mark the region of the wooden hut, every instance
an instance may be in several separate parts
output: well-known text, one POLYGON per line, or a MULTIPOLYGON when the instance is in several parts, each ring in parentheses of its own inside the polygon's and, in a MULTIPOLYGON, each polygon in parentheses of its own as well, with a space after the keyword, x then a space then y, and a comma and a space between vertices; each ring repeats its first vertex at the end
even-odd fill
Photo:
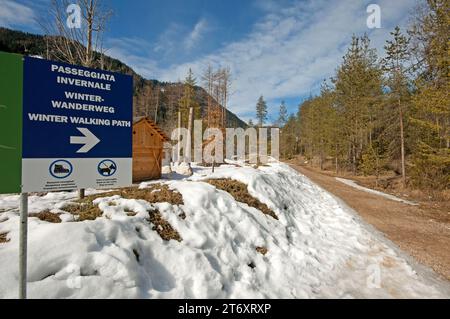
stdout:
POLYGON ((162 164, 162 160, 164 156, 163 149, 164 143, 169 141, 169 139, 164 133, 153 121, 146 117, 134 118, 133 129, 133 181, 136 182, 161 178, 162 164))

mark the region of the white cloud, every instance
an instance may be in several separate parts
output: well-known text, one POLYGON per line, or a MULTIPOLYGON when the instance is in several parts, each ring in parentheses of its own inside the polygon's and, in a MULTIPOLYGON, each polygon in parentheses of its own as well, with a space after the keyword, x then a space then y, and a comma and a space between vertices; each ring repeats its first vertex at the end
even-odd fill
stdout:
POLYGON ((16 2, 11 0, 0 0, 0 26, 7 27, 11 27, 20 25, 23 26, 28 26, 36 24, 36 16, 34 10, 29 7, 16 2))
POLYGON ((202 19, 197 22, 193 29, 189 34, 186 39, 184 43, 185 47, 187 50, 191 50, 203 37, 204 33, 206 32, 208 28, 208 24, 206 20, 202 18, 202 19))
MULTIPOLYGON (((366 25, 367 15, 366 8, 370 1, 352 0, 331 1, 320 0, 300 2, 276 7, 276 2, 267 0, 263 8, 270 11, 255 24, 251 32, 238 41, 224 45, 213 53, 185 63, 162 67, 153 60, 126 55, 124 59, 132 66, 143 71, 144 76, 166 81, 175 81, 184 77, 190 67, 198 76, 208 63, 218 66, 230 66, 233 74, 233 95, 230 102, 230 110, 246 118, 253 112, 258 97, 263 94, 271 106, 277 99, 292 98, 307 95, 316 91, 323 79, 331 77, 340 62, 351 40, 352 34, 368 33, 380 52, 392 28, 397 24, 404 25, 410 11, 414 6, 416 0, 401 0, 395 1, 383 0, 377 1, 382 10, 382 21, 383 29, 369 30, 366 25), (141 65, 147 65, 143 69, 141 65)), ((200 33, 195 27, 191 34, 193 39, 198 39, 200 33)))
POLYGON ((183 27, 176 23, 171 23, 167 29, 160 35, 153 49, 154 52, 160 53, 167 56, 175 52, 180 41, 180 37, 183 33, 183 27))
POLYGON ((159 71, 156 61, 142 55, 143 52, 150 52, 152 49, 152 45, 145 40, 140 38, 117 38, 113 39, 109 39, 105 42, 107 48, 105 54, 115 58, 127 64, 131 67, 139 74, 148 78, 155 78, 159 71))

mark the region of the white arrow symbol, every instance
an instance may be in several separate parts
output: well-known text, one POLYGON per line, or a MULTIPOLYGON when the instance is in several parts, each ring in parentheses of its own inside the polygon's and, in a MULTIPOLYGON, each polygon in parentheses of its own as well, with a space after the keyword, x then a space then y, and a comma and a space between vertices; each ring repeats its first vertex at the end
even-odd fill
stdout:
POLYGON ((89 129, 85 128, 76 128, 85 136, 71 136, 70 139, 70 144, 84 144, 84 146, 80 148, 77 152, 78 153, 85 153, 89 152, 92 148, 96 146, 100 141, 89 129))

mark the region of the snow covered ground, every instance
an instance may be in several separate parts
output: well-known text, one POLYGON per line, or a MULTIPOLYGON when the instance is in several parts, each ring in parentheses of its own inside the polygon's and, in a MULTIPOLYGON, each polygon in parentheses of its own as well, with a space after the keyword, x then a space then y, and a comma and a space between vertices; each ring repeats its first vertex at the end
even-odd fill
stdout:
POLYGON ((350 180, 341 178, 336 178, 336 180, 342 183, 362 191, 380 196, 389 199, 393 201, 401 202, 412 206, 418 206, 418 204, 411 201, 405 200, 401 198, 395 196, 371 189, 359 185, 354 181, 350 180))
MULTIPOLYGON (((258 169, 228 165, 217 168, 213 175, 210 170, 194 166, 194 176, 162 181, 183 195, 184 204, 179 207, 167 203, 151 204, 142 200, 124 199, 118 196, 96 200, 105 215, 94 221, 72 222, 72 215, 62 215, 63 224, 50 224, 31 217, 29 224, 29 297, 34 298, 432 298, 450 298, 450 284, 439 279, 429 270, 417 265, 370 227, 366 225, 343 203, 284 164, 275 163, 258 169), (202 181, 207 178, 231 178, 247 184, 250 194, 272 209, 280 219, 276 220, 245 204, 236 202, 232 196, 202 181), (148 212, 153 206, 157 208, 165 219, 179 232, 184 241, 163 241, 147 222, 148 212), (267 247, 268 253, 264 256, 256 251, 256 247, 267 247), (178 217, 181 210, 187 215, 184 220, 178 217), (138 214, 132 217, 126 214, 131 210, 138 214)), ((0 244, 0 298, 13 298, 17 296, 18 274, 18 248, 19 238, 18 196, 0 196, 0 234, 7 233, 8 243, 0 244)), ((76 193, 55 193, 43 197, 31 196, 30 201, 30 214, 50 209, 56 212, 76 197, 76 193)))

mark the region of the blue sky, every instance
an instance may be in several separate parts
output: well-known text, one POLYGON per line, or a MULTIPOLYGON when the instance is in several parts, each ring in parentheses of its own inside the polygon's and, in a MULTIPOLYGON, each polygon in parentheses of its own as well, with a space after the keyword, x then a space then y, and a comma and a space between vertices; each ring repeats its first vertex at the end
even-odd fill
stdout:
MULTIPOLYGON (((263 94, 268 103, 270 119, 275 120, 281 100, 285 100, 291 113, 296 112, 301 101, 312 94, 316 94, 323 79, 331 77, 344 55, 353 34, 361 35, 366 32, 371 37, 373 45, 382 56, 384 43, 395 25, 406 26, 418 0, 306 0, 302 1, 282 0, 131 0, 104 0, 114 13, 105 36, 107 54, 120 59, 146 78, 168 81, 183 79, 188 69, 192 68, 198 77, 209 62, 214 66, 229 66, 233 74, 233 85, 230 109, 246 120, 253 118, 256 101, 263 94), (366 8, 371 2, 381 7, 382 29, 368 29, 366 22, 368 15, 366 8)), ((29 32, 42 33, 38 22, 48 11, 49 0, 0 0, 0 25, 29 32)))

